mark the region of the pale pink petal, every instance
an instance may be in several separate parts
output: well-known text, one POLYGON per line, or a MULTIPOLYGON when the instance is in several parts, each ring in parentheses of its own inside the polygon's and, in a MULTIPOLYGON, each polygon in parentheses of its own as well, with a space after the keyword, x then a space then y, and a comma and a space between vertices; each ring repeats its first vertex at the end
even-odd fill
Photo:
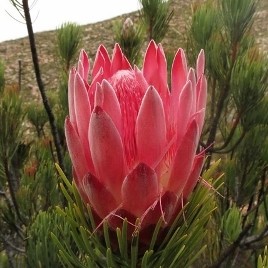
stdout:
POLYGON ((162 80, 166 82, 167 82, 167 63, 165 55, 163 48, 161 44, 159 44, 157 51, 157 60, 159 72, 159 76, 160 75, 162 80))
POLYGON ((96 85, 96 89, 94 99, 94 107, 98 106, 102 107, 103 105, 104 98, 103 94, 103 90, 100 84, 101 83, 97 83, 96 85))
POLYGON ((192 89, 192 103, 191 114, 195 113, 196 111, 197 94, 196 91, 196 81, 195 72, 193 68, 190 68, 187 76, 187 80, 190 80, 191 81, 192 89))
POLYGON ((84 177, 82 185, 85 193, 86 194, 91 206, 92 206, 94 210, 98 215, 99 217, 104 218, 115 209, 118 205, 114 197, 113 196, 105 186, 93 175, 89 173, 84 177))
POLYGON ((204 108, 200 110, 193 115, 192 114, 192 119, 195 119, 196 123, 197 121, 198 128, 200 132, 199 133, 199 137, 200 137, 202 129, 204 124, 205 114, 205 108, 204 108))
POLYGON ((151 41, 147 49, 145 56, 143 67, 143 74, 149 85, 153 85, 155 87, 159 94, 164 104, 165 103, 166 103, 167 94, 169 93, 167 82, 167 65, 165 55, 163 49, 161 45, 157 46, 154 41, 151 41))
POLYGON ((151 40, 147 48, 144 59, 142 71, 143 71, 143 74, 149 84, 150 84, 152 76, 153 77, 154 77, 157 69, 157 47, 156 43, 152 40, 151 40))
POLYGON ((77 73, 82 77, 80 78, 84 79, 84 68, 83 64, 79 59, 77 66, 77 73))
POLYGON ((203 153, 199 155, 198 155, 195 157, 192 169, 188 179, 183 189, 183 198, 186 199, 190 195, 194 188, 199 178, 204 162, 205 155, 203 153))
POLYGON ((147 164, 140 163, 132 172, 127 175, 123 182, 122 189, 122 207, 133 214, 137 217, 141 217, 150 206, 156 201, 159 194, 158 184, 158 180, 156 174, 153 169, 146 165, 147 164))
POLYGON ((67 117, 65 121, 65 132, 66 140, 70 156, 75 172, 77 176, 78 180, 82 180, 82 179, 88 172, 92 172, 92 168, 90 168, 89 164, 86 160, 85 154, 84 152, 84 148, 76 131, 72 123, 71 122, 69 117, 67 117))
POLYGON ((101 84, 101 81, 104 79, 103 68, 100 68, 99 70, 94 77, 92 81, 88 91, 90 103, 92 108, 93 107, 96 106, 94 105, 95 97, 95 93, 97 88, 97 84, 101 84))
POLYGON ((92 73, 93 80, 94 78, 100 70, 102 68, 103 71, 101 72, 104 74, 105 78, 109 77, 110 75, 111 61, 108 53, 106 49, 103 45, 100 45, 97 51, 97 52, 94 64, 93 63, 92 73))
POLYGON ((70 120, 74 125, 74 126, 77 130, 76 121, 75 111, 74 100, 74 93, 75 89, 74 87, 74 83, 76 72, 76 71, 73 67, 70 71, 69 75, 68 88, 68 100, 69 112, 70 120))
POLYGON ((95 102, 94 106, 100 106, 111 118, 122 138, 122 118, 120 105, 114 89, 113 88, 107 80, 103 80, 101 85, 98 85, 97 88, 95 95, 95 102))
POLYGON ((85 86, 84 81, 81 76, 77 73, 76 72, 74 85, 75 89, 74 94, 74 99, 75 113, 78 132, 80 138, 82 143, 85 147, 85 151, 88 151, 88 129, 91 111, 91 107, 89 101, 87 90, 85 86))
POLYGON ((165 146, 166 140, 166 125, 165 120, 164 109, 162 101, 158 93, 154 87, 150 86, 147 91, 143 99, 137 118, 135 131, 138 155, 138 161, 143 162, 152 167, 158 159, 159 156, 162 152, 165 146))
POLYGON ((177 96, 175 95, 180 95, 180 93, 184 86, 185 85, 188 71, 187 64, 185 56, 183 49, 180 48, 177 52, 174 58, 174 60, 171 69, 171 94, 177 96))
POLYGON ((79 56, 79 59, 77 71, 84 80, 86 81, 88 80, 89 70, 90 66, 88 57, 86 51, 82 49, 79 56))
POLYGON ((167 64, 166 59, 163 48, 162 47, 160 43, 157 50, 157 65, 158 69, 157 76, 155 73, 154 78, 154 80, 159 80, 157 89, 164 103, 165 101, 166 103, 166 97, 169 92, 168 88, 167 79, 167 64))
POLYGON ((132 68, 129 62, 125 56, 122 52, 122 51, 119 45, 117 44, 116 43, 113 52, 111 67, 111 74, 113 74, 120 70, 127 70, 132 69, 132 68))
POLYGON ((202 49, 199 54, 197 59, 196 66, 197 78, 198 80, 200 76, 204 74, 205 61, 205 57, 204 50, 202 49))
POLYGON ((180 196, 189 176, 193 163, 197 147, 198 139, 198 132, 199 132, 197 124, 194 119, 190 124, 183 139, 181 144, 178 149, 174 159, 170 178, 167 189, 171 191, 180 196))
POLYGON ((192 84, 190 80, 189 80, 184 87, 179 97, 177 114, 177 121, 176 125, 177 129, 177 144, 178 146, 181 142, 181 141, 184 136, 191 117, 191 109, 193 101, 193 95, 192 84))
POLYGON ((92 158, 96 172, 96 174, 100 181, 102 183, 111 191, 115 198, 120 198, 121 188, 122 182, 125 175, 125 166, 122 141, 119 133, 117 129, 110 116, 100 107, 96 106, 93 111, 90 122, 89 131, 89 141, 92 158))
POLYGON ((197 85, 197 94, 198 98, 197 101, 197 105, 196 110, 198 111, 206 107, 207 95, 207 81, 205 76, 203 75, 201 75, 198 80, 197 85))

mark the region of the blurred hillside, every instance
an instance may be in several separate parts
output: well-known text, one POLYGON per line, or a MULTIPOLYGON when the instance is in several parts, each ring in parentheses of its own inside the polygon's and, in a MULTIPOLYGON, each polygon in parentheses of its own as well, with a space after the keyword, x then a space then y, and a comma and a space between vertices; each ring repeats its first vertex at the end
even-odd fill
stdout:
MULTIPOLYGON (((22 88, 26 94, 33 94, 37 96, 37 87, 32 66, 28 37, 18 39, 0 43, 0 59, 4 61, 6 74, 5 74, 7 86, 16 88, 18 84, 19 61, 21 61, 22 72, 21 81, 22 88)), ((171 6, 174 11, 174 15, 170 23, 170 28, 163 42, 165 50, 172 52, 179 47, 185 47, 185 32, 187 28, 187 24, 191 15, 191 9, 197 4, 202 4, 203 0, 189 0, 185 1, 173 0, 171 6)), ((134 20, 138 18, 139 12, 134 13, 126 14, 107 21, 82 26, 83 30, 83 42, 82 46, 88 53, 92 61, 98 46, 102 43, 111 51, 114 44, 114 22, 118 20, 123 22, 128 16, 134 20)), ((56 36, 56 31, 48 31, 35 34, 42 75, 47 90, 52 90, 57 88, 58 78, 57 65, 55 52, 56 36)), ((268 55, 268 0, 260 0, 254 27, 254 31, 261 49, 268 55)))

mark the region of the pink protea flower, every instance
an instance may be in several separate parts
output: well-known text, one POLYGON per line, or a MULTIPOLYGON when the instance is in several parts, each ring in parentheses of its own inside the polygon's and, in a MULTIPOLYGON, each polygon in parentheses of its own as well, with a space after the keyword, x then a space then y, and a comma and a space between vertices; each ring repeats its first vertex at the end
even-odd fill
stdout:
POLYGON ((192 191, 196 184, 203 164, 204 156, 203 152, 198 153, 198 144, 204 120, 207 90, 207 83, 204 74, 204 53, 202 49, 197 59, 196 70, 187 67, 184 51, 180 49, 176 52, 171 71, 171 85, 169 90, 167 79, 167 65, 165 55, 161 45, 157 45, 151 40, 145 55, 142 70, 132 67, 116 43, 111 60, 105 47, 101 45, 98 49, 95 61, 91 70, 86 52, 82 50, 79 59, 78 66, 70 71, 68 96, 69 100, 69 116, 66 120, 65 128, 67 143, 74 170, 74 181, 85 203, 89 203, 97 215, 102 219, 107 218, 112 228, 118 227, 121 218, 127 217, 129 221, 135 223, 136 218, 140 218, 142 230, 149 226, 156 224, 162 215, 167 226, 192 191))

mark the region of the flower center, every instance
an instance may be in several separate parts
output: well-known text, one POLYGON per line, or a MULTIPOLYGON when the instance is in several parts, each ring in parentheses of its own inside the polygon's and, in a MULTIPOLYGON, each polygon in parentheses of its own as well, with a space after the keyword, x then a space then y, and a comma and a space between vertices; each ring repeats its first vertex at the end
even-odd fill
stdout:
POLYGON ((124 147, 125 151, 125 155, 128 167, 131 168, 135 163, 137 151, 136 145, 135 134, 135 126, 138 113, 145 90, 142 86, 137 80, 135 76, 135 72, 132 70, 120 70, 111 77, 109 81, 115 90, 118 99, 120 104, 122 116, 123 138, 124 147))

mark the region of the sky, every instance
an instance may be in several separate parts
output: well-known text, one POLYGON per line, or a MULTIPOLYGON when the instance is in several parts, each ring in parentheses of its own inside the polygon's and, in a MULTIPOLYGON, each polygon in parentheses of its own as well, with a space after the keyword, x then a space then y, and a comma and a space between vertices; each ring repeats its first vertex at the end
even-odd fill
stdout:
MULTIPOLYGON (((29 5, 32 5, 31 14, 34 32, 37 32, 56 29, 66 22, 70 22, 77 23, 81 25, 98 22, 140 9, 139 0, 63 0, 29 0, 29 5)), ((12 5, 9 0, 0 0, 0 42, 27 36, 27 31, 26 26, 23 22, 23 20, 17 11, 12 5)))

